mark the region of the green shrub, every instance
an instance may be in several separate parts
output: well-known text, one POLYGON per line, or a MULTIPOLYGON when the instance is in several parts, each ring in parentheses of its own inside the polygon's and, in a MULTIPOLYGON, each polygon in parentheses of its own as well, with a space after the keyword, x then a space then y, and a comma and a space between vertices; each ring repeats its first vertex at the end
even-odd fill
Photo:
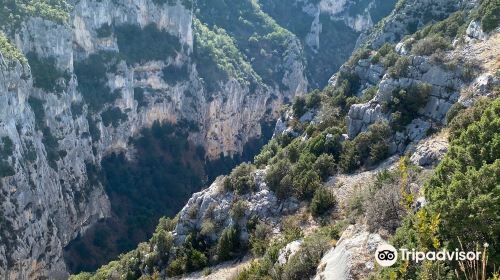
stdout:
POLYGON ((285 159, 282 159, 271 165, 268 170, 266 174, 265 180, 270 189, 276 193, 277 197, 281 199, 289 197, 290 193, 289 192, 288 185, 282 183, 282 181, 286 175, 288 175, 291 170, 291 163, 285 159))
POLYGON ((148 103, 146 99, 144 94, 145 90, 144 89, 139 87, 135 87, 134 90, 134 98, 138 103, 138 108, 145 107, 149 104, 148 103))
POLYGON ((449 43, 447 40, 440 36, 429 36, 431 37, 426 37, 416 42, 413 46, 411 50, 412 53, 416 55, 423 55, 428 56, 433 54, 439 50, 447 50, 449 47, 449 43))
POLYGON ((116 107, 112 107, 101 113, 101 116, 104 126, 108 127, 108 126, 112 124, 114 128, 118 127, 121 122, 128 120, 128 115, 122 112, 120 108, 116 107))
POLYGON ((304 97, 300 96, 298 98, 297 96, 292 106, 293 114, 295 117, 299 118, 306 113, 307 108, 306 107, 306 101, 304 97))
POLYGON ((335 170, 335 160, 333 156, 329 154, 321 154, 316 160, 316 161, 313 168, 318 172, 322 181, 328 180, 329 176, 330 176, 334 174, 335 170))
POLYGON ((329 248, 329 244, 330 238, 318 232, 305 239, 300 248, 293 256, 292 255, 284 267, 281 274, 281 279, 294 280, 311 279, 316 273, 317 267, 323 255, 329 248))
MULTIPOLYGON (((498 142, 500 127, 500 98, 490 103, 484 99, 475 104, 476 110, 470 108, 462 111, 452 122, 456 122, 460 115, 467 116, 454 133, 448 152, 436 169, 430 180, 425 184, 424 189, 427 204, 415 214, 409 213, 390 242, 396 247, 415 248, 422 251, 447 249, 451 251, 457 248, 467 251, 477 250, 483 243, 488 243, 487 253, 486 272, 485 278, 497 271, 494 265, 500 261, 500 252, 498 248, 498 237, 500 233, 497 225, 500 212, 498 197, 498 185, 500 170, 500 162, 498 158, 498 142)), ((458 262, 437 262, 442 273, 436 273, 434 263, 424 262, 422 264, 410 263, 410 266, 400 262, 390 268, 385 269, 378 273, 379 279, 384 279, 391 275, 396 278, 417 279, 445 279, 447 272, 458 271, 460 277, 462 273, 458 262)))
POLYGON ((238 194, 244 194, 255 190, 256 188, 255 182, 252 173, 255 169, 255 166, 249 163, 243 163, 238 166, 234 168, 230 175, 225 178, 223 182, 224 189, 227 191, 233 191, 238 194))
POLYGON ((271 158, 272 158, 280 151, 281 147, 280 147, 275 139, 272 139, 265 145, 262 148, 259 154, 254 157, 254 161, 255 165, 260 166, 258 167, 263 166, 267 164, 271 158))
POLYGON ((309 109, 317 108, 320 104, 321 102, 321 98, 320 91, 318 90, 314 90, 314 91, 305 95, 305 106, 309 109))
POLYGON ((270 241, 269 239, 272 232, 272 230, 270 226, 262 222, 259 222, 251 233, 250 236, 250 247, 252 252, 254 256, 258 257, 263 256, 266 251, 268 248, 270 241))
POLYGON ((387 43, 384 43, 379 49, 377 53, 382 57, 384 57, 390 53, 394 48, 391 44, 387 43))
POLYGON ((46 91, 53 92, 59 92, 64 90, 64 85, 68 83, 70 79, 70 75, 66 72, 59 70, 56 65, 56 61, 54 57, 44 58, 40 57, 35 53, 31 52, 26 55, 31 69, 31 72, 33 76, 33 85, 46 91), (59 80, 64 80, 63 85, 59 80))
POLYGON ((405 56, 400 56, 392 67, 389 68, 388 71, 391 76, 391 77, 396 78, 404 77, 407 75, 408 69, 411 64, 411 62, 409 58, 405 56))
POLYGON ((179 250, 175 259, 171 261, 167 268, 167 275, 171 277, 179 275, 186 273, 200 270, 207 266, 208 262, 208 258, 201 252, 193 247, 193 239, 191 234, 186 239, 183 245, 179 250))
POLYGON ((169 232, 165 231, 165 230, 161 228, 157 230, 156 230, 149 242, 151 250, 155 249, 155 251, 158 255, 160 259, 161 260, 165 261, 168 259, 168 255, 173 245, 174 240, 173 235, 169 232))
POLYGON ((87 115, 87 120, 89 127, 89 132, 93 143, 97 142, 100 140, 101 134, 100 130, 91 116, 87 115))
POLYGON ((3 136, 1 139, 0 154, 0 158, 6 159, 8 157, 13 155, 14 149, 13 142, 9 136, 3 136))
POLYGON ((329 211, 330 210, 335 207, 336 203, 336 199, 332 193, 328 188, 324 187, 321 187, 317 188, 312 199, 310 206, 310 210, 313 216, 317 217, 322 215, 329 211))
MULTIPOLYGON (((27 60, 23 54, 19 49, 9 42, 9 41, 5 35, 1 30, 0 33, 0 53, 1 51, 3 57, 10 66, 14 62, 18 61, 22 64, 26 64, 27 60)), ((1 14, 0 16, 0 20, 2 18, 1 14)))
POLYGON ((242 219, 245 215, 245 211, 248 207, 248 203, 246 201, 242 200, 238 200, 232 205, 231 210, 231 216, 234 221, 237 222, 242 219))
POLYGON ((479 14, 482 15, 481 20, 481 24, 483 31, 488 32, 492 31, 500 25, 500 0, 482 0, 480 3, 479 14))
POLYGON ((394 112, 399 112, 400 114, 393 116, 397 118, 391 119, 391 124, 393 128, 397 130, 401 130, 404 126, 408 124, 417 116, 418 110, 424 106, 428 102, 432 88, 432 86, 426 83, 420 83, 415 86, 413 86, 407 89, 396 89, 393 93, 392 97, 388 105, 389 109, 394 112))
POLYGON ((357 50, 349 59, 346 63, 350 66, 355 66, 358 62, 360 60, 369 58, 371 51, 365 48, 364 48, 357 50))
POLYGON ((111 93, 110 89, 107 85, 107 79, 106 74, 114 60, 114 54, 101 51, 99 53, 90 55, 86 60, 75 62, 75 73, 78 79, 78 85, 77 89, 82 93, 83 97, 91 112, 97 112, 102 109, 104 105, 115 101, 118 97, 116 93, 111 93))
POLYGON ((456 116, 459 115, 460 112, 466 108, 466 107, 461 104, 462 103, 456 102, 458 103, 453 104, 450 108, 446 114, 446 123, 449 125, 456 116))
POLYGON ((11 176, 15 175, 15 171, 10 165, 8 162, 2 159, 1 161, 0 159, 0 178, 8 177, 11 176))
POLYGON ((313 155, 318 156, 324 153, 332 154, 336 158, 340 157, 341 150, 342 130, 337 128, 329 128, 322 133, 315 136, 310 139, 307 144, 307 148, 313 155))
POLYGON ((392 134, 391 128, 387 122, 383 121, 379 121, 371 125, 367 131, 361 133, 353 140, 344 142, 343 151, 339 164, 340 168, 345 172, 352 172, 363 164, 365 164, 369 166, 377 163, 384 159, 388 156, 389 141, 392 134))
POLYGON ((239 232, 235 226, 230 226, 226 228, 222 232, 217 245, 217 259, 220 261, 225 261, 230 259, 236 256, 240 249, 239 232))
POLYGON ((398 60, 398 59, 400 56, 393 50, 392 50, 382 59, 382 63, 386 69, 387 69, 395 65, 398 60))
POLYGON ((450 141, 455 139, 459 137, 463 130, 464 130, 470 125, 474 122, 479 120, 486 109, 490 103, 489 99, 485 98, 481 98, 476 101, 474 105, 469 108, 462 110, 452 119, 448 125, 449 129, 449 137, 450 141))

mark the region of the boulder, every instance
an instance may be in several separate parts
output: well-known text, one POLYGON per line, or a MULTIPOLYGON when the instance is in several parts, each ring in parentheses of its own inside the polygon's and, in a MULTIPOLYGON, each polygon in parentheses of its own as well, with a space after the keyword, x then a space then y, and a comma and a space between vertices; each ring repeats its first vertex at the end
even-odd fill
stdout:
POLYGON ((379 234, 371 233, 367 231, 365 226, 359 225, 351 225, 346 229, 337 243, 337 246, 331 249, 322 259, 317 269, 317 273, 313 280, 331 280, 364 279, 374 268, 374 255, 377 248, 384 241, 379 234))
POLYGON ((286 264, 291 257, 296 254, 300 247, 303 242, 303 240, 296 240, 287 244, 284 248, 280 249, 279 254, 279 256, 277 262, 278 264, 282 265, 286 264))
POLYGON ((416 146, 415 151, 410 158, 410 159, 414 164, 425 167, 429 166, 433 166, 437 164, 444 156, 448 149, 448 142, 444 139, 434 138, 436 139, 429 139, 420 143, 416 146))
POLYGON ((469 38, 481 40, 486 40, 488 36, 482 30, 481 23, 476 20, 472 20, 474 21, 471 21, 466 31, 466 33, 469 38))

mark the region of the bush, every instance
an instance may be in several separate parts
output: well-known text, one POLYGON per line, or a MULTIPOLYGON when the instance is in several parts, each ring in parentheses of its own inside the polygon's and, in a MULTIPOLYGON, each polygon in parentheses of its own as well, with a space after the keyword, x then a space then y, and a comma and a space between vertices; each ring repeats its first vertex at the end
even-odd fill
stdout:
POLYGON ((171 277, 183 274, 184 273, 200 270, 208 265, 208 258, 201 252, 193 247, 193 239, 191 234, 186 239, 182 247, 179 250, 176 259, 171 261, 167 268, 167 275, 171 277))
POLYGON ((160 259, 160 260, 167 261, 168 257, 168 255, 173 245, 174 240, 173 235, 169 232, 168 232, 163 229, 160 229, 155 232, 150 240, 149 245, 150 243, 151 250, 155 249, 154 250, 158 255, 160 259))
POLYGON ((287 264, 283 267, 283 271, 281 275, 281 279, 294 280, 311 279, 316 273, 317 267, 323 255, 329 248, 328 243, 329 245, 330 238, 318 232, 305 239, 299 250, 288 260, 287 264))
POLYGON ((112 107, 101 113, 101 117, 104 125, 105 126, 107 127, 112 124, 114 128, 118 127, 121 122, 124 121, 128 120, 128 115, 122 112, 120 108, 116 107, 112 107))
POLYGON ((249 192, 255 190, 256 186, 252 173, 255 169, 253 165, 249 163, 242 163, 233 170, 230 175, 225 178, 223 182, 224 189, 227 191, 233 191, 237 194, 244 194, 249 192))
POLYGON ((372 195, 370 195, 370 199, 367 200, 367 205, 365 206, 367 223, 371 232, 375 232, 380 228, 384 228, 393 234, 399 226, 402 219, 406 213, 401 203, 402 197, 399 186, 400 185, 392 183, 394 184, 385 184, 372 195))
POLYGON ((15 175, 15 171, 10 165, 7 161, 3 160, 0 160, 0 178, 2 178, 11 176, 15 175))
POLYGON ((285 159, 281 159, 274 164, 270 166, 266 174, 265 180, 270 189, 275 192, 278 198, 282 199, 290 196, 289 190, 287 188, 288 186, 284 184, 284 181, 282 185, 282 181, 286 175, 288 175, 291 170, 291 163, 285 159))
POLYGON ((407 74, 408 69, 411 64, 411 62, 409 58, 405 56, 400 56, 395 63, 388 71, 392 78, 398 78, 406 76, 407 74))
POLYGON ((393 93, 392 97, 388 105, 389 109, 394 112, 398 112, 400 113, 392 117, 396 117, 391 120, 391 125, 395 130, 400 130, 409 123, 417 116, 418 110, 424 106, 428 102, 432 88, 432 86, 426 83, 420 83, 415 86, 413 86, 407 89, 396 89, 393 93))
POLYGON ((310 210, 313 216, 317 217, 322 215, 329 211, 330 210, 335 207, 336 203, 336 200, 334 196, 328 188, 324 187, 319 187, 315 192, 310 205, 310 210))
POLYGON ((86 104, 88 104, 90 112, 96 112, 102 109, 105 104, 114 102, 118 97, 116 93, 111 93, 110 89, 107 85, 107 81, 106 74, 110 66, 108 65, 113 58, 114 54, 100 51, 99 53, 90 55, 86 60, 75 62, 75 73, 78 79, 78 89, 82 94, 86 104))
POLYGON ((320 92, 319 90, 316 90, 310 93, 305 96, 305 104, 308 109, 311 109, 316 108, 320 105, 321 101, 321 97, 320 92))
MULTIPOLYGON (((292 171, 293 189, 293 194, 300 199, 310 199, 313 195, 316 189, 321 186, 321 181, 319 176, 317 172, 310 169, 312 162, 308 159, 304 159, 305 157, 301 156, 301 158, 297 164, 294 167, 292 171)), ((287 195, 290 196, 290 194, 287 195)))
POLYGON ((292 106, 293 114, 295 117, 299 118, 306 113, 306 101, 304 97, 300 96, 298 98, 297 96, 292 106))
POLYGON ((351 172, 362 165, 365 164, 369 166, 376 164, 388 156, 389 142, 392 132, 390 127, 386 121, 380 121, 378 123, 372 124, 366 132, 362 132, 353 140, 344 142, 343 149, 339 164, 340 169, 346 172, 351 172))
POLYGON ((330 176, 334 174, 335 170, 335 160, 333 156, 329 154, 321 154, 316 160, 316 161, 313 168, 318 171, 319 174, 322 181, 328 180, 329 176, 330 176))
POLYGON ((416 42, 413 46, 411 52, 416 55, 423 55, 427 56, 431 55, 437 51, 440 50, 446 50, 449 48, 449 44, 447 40, 440 36, 430 36, 422 39, 416 42))
POLYGON ((229 260, 234 257, 239 250, 240 243, 239 238, 239 232, 235 226, 230 226, 226 228, 222 232, 217 245, 217 261, 224 261, 229 260))
POLYGON ((333 155, 336 159, 340 156, 341 150, 342 130, 337 128, 330 128, 322 133, 315 136, 309 140, 307 144, 307 148, 310 152, 316 156, 320 156, 321 154, 326 153, 333 155))
POLYGON ((262 148, 259 154, 254 157, 254 163, 259 167, 267 164, 271 158, 273 158, 278 152, 281 148, 278 144, 275 139, 272 139, 262 148))
POLYGON ((482 15, 481 20, 481 24, 483 31, 488 32, 492 31, 500 25, 500 0, 482 0, 480 4, 479 14, 482 15))
POLYGON ((267 249, 269 245, 269 238, 272 231, 271 227, 263 222, 259 222, 251 233, 250 236, 250 244, 251 250, 254 256, 258 257, 263 256, 267 249))
POLYGON ((451 141, 459 137, 463 130, 464 130, 470 125, 474 122, 479 121, 483 113, 489 105, 490 100, 486 98, 481 98, 476 101, 472 107, 459 111, 455 117, 451 119, 450 123, 448 124, 449 130, 449 140, 451 141))
POLYGON ((6 136, 3 136, 1 139, 0 154, 0 158, 6 159, 8 157, 13 155, 14 149, 13 143, 10 137, 6 136))
POLYGON ((231 212, 231 216, 234 221, 237 222, 242 219, 245 215, 245 211, 248 207, 248 203, 246 201, 242 200, 238 200, 232 205, 231 212))
POLYGON ((138 108, 142 107, 146 107, 148 104, 148 103, 144 94, 145 92, 144 88, 136 87, 134 89, 134 98, 138 103, 138 108))
POLYGON ((68 83, 70 79, 70 75, 66 72, 59 70, 56 65, 56 61, 54 57, 44 58, 39 57, 36 53, 31 52, 26 55, 31 69, 31 72, 33 76, 33 85, 46 91, 53 92, 59 92, 64 90, 64 86, 68 83))
POLYGON ((460 112, 466 108, 465 106, 458 102, 454 104, 453 104, 450 108, 446 114, 446 124, 448 124, 449 125, 452 121, 460 112))

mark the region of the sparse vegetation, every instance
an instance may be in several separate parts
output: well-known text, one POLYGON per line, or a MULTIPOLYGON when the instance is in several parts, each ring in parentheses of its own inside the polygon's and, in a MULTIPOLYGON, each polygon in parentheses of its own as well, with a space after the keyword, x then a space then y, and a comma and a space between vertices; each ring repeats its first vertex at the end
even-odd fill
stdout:
POLYGON ((62 71, 57 68, 55 58, 51 57, 47 58, 40 58, 37 54, 33 53, 29 53, 26 55, 29 64, 31 68, 31 72, 33 76, 33 82, 34 86, 45 90, 51 92, 59 92, 63 90, 69 81, 70 77, 68 73, 62 71))
POLYGON ((113 108, 109 108, 103 112, 101 114, 103 124, 107 127, 112 124, 113 127, 118 127, 120 123, 127 120, 128 118, 127 114, 123 113, 120 108, 116 107, 111 107, 113 108))
POLYGON ((169 57, 173 56, 182 49, 178 38, 166 31, 158 30, 155 24, 149 24, 142 29, 138 26, 134 25, 122 25, 115 27, 115 32, 120 53, 129 64, 142 63, 153 60, 165 60, 169 57))

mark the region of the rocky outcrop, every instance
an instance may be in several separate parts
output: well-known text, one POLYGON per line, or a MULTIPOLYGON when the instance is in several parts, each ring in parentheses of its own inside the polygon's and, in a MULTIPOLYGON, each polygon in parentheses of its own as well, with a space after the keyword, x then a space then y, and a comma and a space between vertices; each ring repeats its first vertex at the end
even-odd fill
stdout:
POLYGON ((297 200, 293 198, 288 199, 284 201, 279 201, 273 192, 269 190, 264 180, 265 176, 265 170, 257 170, 253 174, 257 189, 252 193, 237 195, 232 192, 226 192, 223 188, 222 182, 223 178, 219 178, 208 188, 200 192, 194 194, 185 206, 179 213, 179 220, 173 233, 177 243, 182 243, 188 234, 194 231, 200 231, 204 222, 210 221, 216 225, 215 231, 211 235, 212 241, 216 241, 222 230, 227 227, 238 224, 241 230, 240 235, 241 239, 247 241, 249 237, 246 226, 248 220, 253 216, 272 225, 277 225, 282 215, 295 212, 299 208, 299 204, 297 200), (242 216, 235 220, 231 213, 232 206, 237 202, 244 203, 245 209, 242 216))
POLYGON ((414 164, 425 167, 431 167, 436 165, 443 158, 445 154, 448 150, 448 142, 446 139, 438 138, 430 138, 432 139, 427 139, 423 141, 416 146, 415 151, 410 158, 410 159, 414 164))
POLYGON ((370 44, 375 50, 387 42, 392 43, 399 42, 404 36, 414 32, 429 22, 443 19, 460 8, 465 9, 469 9, 473 7, 475 0, 464 0, 460 1, 448 0, 440 0, 436 1, 432 0, 408 0, 404 1, 399 1, 395 8, 391 14, 378 23, 373 29, 366 32, 361 35, 356 44, 356 49, 370 44))
POLYGON ((277 260, 277 264, 282 265, 286 264, 291 257, 297 253, 300 248, 300 247, 303 242, 303 240, 296 240, 289 243, 279 251, 279 255, 277 260))
MULTIPOLYGON (((56 92, 32 86, 34 81, 29 67, 17 64, 14 68, 1 64, 0 88, 0 137, 8 137, 12 142, 14 150, 7 160, 14 173, 0 178, 0 214, 7 224, 0 229, 0 276, 12 279, 28 279, 40 277, 55 279, 68 275, 62 256, 63 247, 99 220, 110 215, 110 203, 104 190, 92 172, 99 168, 101 159, 111 151, 124 150, 132 157, 134 152, 128 141, 155 121, 194 123, 198 128, 189 135, 190 141, 205 147, 208 157, 217 158, 220 154, 231 155, 241 153, 246 142, 262 135, 261 121, 269 121, 276 117, 276 109, 285 101, 306 91, 307 85, 301 55, 301 44, 296 40, 289 40, 283 66, 283 83, 287 91, 261 84, 252 89, 232 76, 221 83, 220 90, 209 95, 196 69, 196 60, 193 56, 193 11, 180 2, 159 4, 152 0, 130 1, 76 1, 68 24, 60 24, 39 18, 26 18, 12 40, 24 54, 31 53, 42 59, 53 59, 55 68, 68 75, 68 79, 59 79, 62 90, 56 92), (139 63, 127 63, 120 61, 103 77, 110 93, 117 93, 117 99, 102 105, 102 109, 93 111, 78 86, 83 83, 75 74, 75 66, 104 51, 110 54, 121 52, 114 29, 124 25, 143 27, 150 25, 177 38, 182 48, 175 55, 164 60, 150 60, 139 63), (170 84, 162 76, 162 69, 171 65, 187 68, 187 79, 170 84), (111 108, 118 108, 125 116, 115 125, 105 125, 101 113, 111 108), (146 89, 144 104, 140 104, 134 94, 136 88, 146 89), (91 135, 91 125, 96 125, 99 136, 91 135), (111 30, 109 34, 100 34, 107 25, 111 30)), ((258 205, 255 209, 267 209, 271 212, 272 206, 258 205)))
MULTIPOLYGON (((366 103, 352 105, 347 116, 348 126, 348 134, 351 139, 377 121, 384 119, 389 120, 391 112, 383 109, 383 105, 390 103, 395 92, 401 89, 408 89, 416 86, 420 84, 427 84, 431 86, 430 96, 427 104, 419 110, 415 120, 406 127, 405 132, 405 137, 412 141, 422 139, 425 135, 426 131, 431 127, 433 122, 444 124, 446 114, 449 109, 459 98, 459 91, 463 84, 460 71, 455 71, 446 69, 441 65, 430 62, 428 57, 410 55, 409 59, 411 63, 405 75, 398 77, 393 77, 386 73, 378 84, 378 89, 373 99, 366 103)), ((372 65, 368 66, 366 60, 360 60, 355 69, 372 69, 372 65)), ((371 84, 373 82, 365 79, 368 77, 365 75, 361 76, 363 83, 371 84)), ((363 71, 357 70, 356 72, 364 73, 363 71)))
POLYGON ((374 262, 375 260, 374 256, 377 248, 383 241, 379 234, 371 233, 359 225, 350 225, 344 232, 334 248, 330 249, 323 257, 319 264, 317 273, 313 280, 340 280, 365 279, 369 273, 373 271, 375 266, 374 262))

